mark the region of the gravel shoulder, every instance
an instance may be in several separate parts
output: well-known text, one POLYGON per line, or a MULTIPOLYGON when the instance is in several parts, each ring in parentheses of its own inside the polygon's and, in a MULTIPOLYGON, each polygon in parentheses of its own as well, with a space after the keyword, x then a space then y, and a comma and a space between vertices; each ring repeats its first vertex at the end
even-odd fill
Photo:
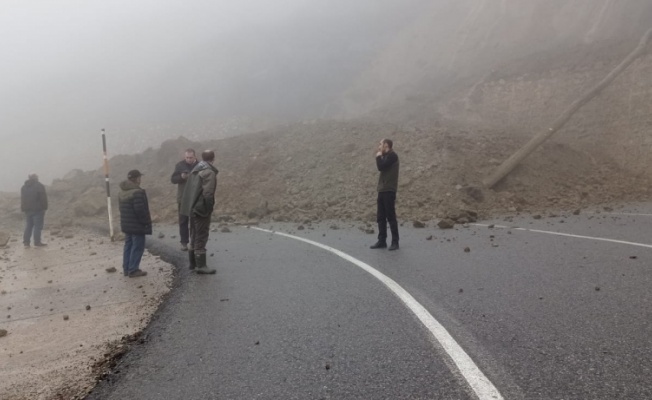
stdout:
POLYGON ((124 353, 128 340, 137 337, 161 302, 163 296, 170 290, 173 266, 146 252, 140 268, 149 273, 145 278, 132 279, 122 276, 122 242, 115 242, 90 231, 70 228, 70 231, 44 230, 44 238, 49 245, 45 248, 22 248, 19 229, 7 230, 12 237, 6 247, 0 249, 0 330, 0 398, 7 400, 29 399, 82 398, 90 391, 112 357, 124 353), (106 272, 114 266, 117 272, 106 272))

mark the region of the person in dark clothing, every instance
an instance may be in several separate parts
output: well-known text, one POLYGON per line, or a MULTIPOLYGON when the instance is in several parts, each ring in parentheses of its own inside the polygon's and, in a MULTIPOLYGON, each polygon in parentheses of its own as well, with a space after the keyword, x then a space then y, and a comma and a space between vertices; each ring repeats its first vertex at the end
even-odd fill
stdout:
POLYGON ((43 247, 47 245, 41 241, 41 235, 44 223, 44 217, 45 213, 48 208, 48 201, 46 191, 44 185, 40 183, 36 174, 30 174, 21 189, 21 210, 25 213, 26 223, 23 239, 24 246, 29 249, 32 236, 33 235, 35 247, 43 247))
POLYGON ((189 217, 181 214, 180 210, 181 206, 181 202, 186 183, 191 172, 198 163, 194 149, 189 148, 185 150, 184 159, 176 164, 174 171, 171 177, 171 182, 177 185, 177 199, 179 214, 179 218, 178 218, 181 249, 183 251, 188 251, 189 235, 189 217))
POLYGON ((387 249, 391 251, 399 249, 399 235, 395 209, 396 193, 398 188, 399 166, 399 159, 397 154, 393 149, 393 142, 389 139, 383 139, 380 143, 376 156, 376 165, 380 173, 377 188, 378 195, 377 200, 377 220, 379 233, 377 243, 371 246, 372 249, 387 248, 387 223, 389 223, 392 236, 391 246, 387 249))
POLYGON ((140 186, 142 173, 137 170, 133 170, 128 173, 128 179, 120 183, 119 203, 120 215, 121 229, 125 236, 125 241, 123 253, 123 272, 125 276, 134 277, 138 277, 148 275, 145 271, 140 270, 139 266, 144 252, 145 244, 145 235, 152 235, 152 224, 146 192, 140 186))
POLYGON ((202 153, 202 161, 192 170, 183 193, 181 205, 181 214, 190 217, 190 230, 189 257, 190 269, 195 271, 199 274, 215 274, 216 270, 206 266, 206 245, 209 237, 211 217, 215 202, 216 178, 218 171, 213 165, 215 157, 214 151, 207 150, 202 153))

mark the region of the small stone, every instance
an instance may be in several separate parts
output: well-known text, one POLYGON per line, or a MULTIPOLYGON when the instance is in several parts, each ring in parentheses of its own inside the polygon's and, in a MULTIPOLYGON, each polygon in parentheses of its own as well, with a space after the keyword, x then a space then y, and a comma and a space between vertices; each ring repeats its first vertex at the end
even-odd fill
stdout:
POLYGON ((366 234, 374 234, 375 232, 375 230, 371 228, 367 229, 365 231, 366 234))
POLYGON ((536 220, 538 220, 542 218, 543 217, 539 214, 535 214, 537 215, 533 215, 532 218, 536 220))
POLYGON ((165 238, 165 234, 161 232, 161 233, 158 234, 158 238, 161 239, 165 238))
POLYGON ((455 223, 453 220, 449 219, 442 219, 437 224, 440 229, 450 229, 454 228, 455 223))
POLYGON ((458 293, 463 293, 463 289, 461 287, 458 291, 458 293))
POLYGON ((303 230, 306 228, 302 225, 299 225, 297 228, 297 230, 303 230))
POLYGON ((464 252, 469 253, 470 251, 470 247, 465 247, 464 250, 464 252))
POLYGON ((0 329, 0 337, 4 337, 7 336, 8 333, 7 330, 3 329, 0 329))
POLYGON ((599 291, 602 289, 598 286, 596 286, 595 289, 595 291, 599 291))
POLYGON ((96 252, 92 252, 88 255, 93 256, 97 255, 97 253, 96 252))
POLYGON ((86 305, 85 307, 86 311, 87 311, 91 310, 91 306, 90 305, 86 305))
POLYGON ((581 211, 581 209, 577 209, 573 211, 573 215, 580 215, 581 211))
POLYGON ((115 273, 117 271, 115 267, 110 267, 105 269, 105 271, 108 273, 115 273))
POLYGON ((64 321, 68 321, 69 320, 69 316, 67 315, 63 315, 63 319, 64 321))
POLYGON ((630 259, 637 259, 637 256, 629 256, 630 259))
POLYGON ((490 229, 494 229, 495 227, 495 225, 493 224, 491 224, 486 228, 490 229))
POLYGON ((430 234, 427 238, 426 236, 426 240, 431 241, 433 238, 432 234, 431 236, 430 234))
POLYGON ((226 226, 224 227, 220 230, 220 232, 225 233, 229 233, 232 231, 226 226))
POLYGON ((50 284, 54 281, 51 280, 48 280, 47 283, 50 284))
POLYGON ((326 370, 330 370, 331 367, 330 364, 326 364, 325 367, 326 370))
POLYGON ((416 220, 414 220, 413 223, 413 227, 416 228, 425 228, 426 224, 424 222, 416 220))

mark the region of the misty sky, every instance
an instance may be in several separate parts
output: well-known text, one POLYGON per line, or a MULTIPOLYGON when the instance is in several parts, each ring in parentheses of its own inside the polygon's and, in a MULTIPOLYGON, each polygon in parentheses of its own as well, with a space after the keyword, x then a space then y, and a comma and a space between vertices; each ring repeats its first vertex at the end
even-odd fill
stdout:
POLYGON ((190 126, 196 121, 216 120, 237 116, 288 119, 317 117, 406 22, 415 17, 425 0, 392 1, 388 0, 239 0, 110 0, 3 0, 0 4, 0 49, 3 61, 0 65, 0 140, 0 157, 12 167, 0 176, 0 190, 17 191, 29 172, 37 172, 46 183, 75 167, 94 168, 101 165, 100 128, 108 129, 110 153, 137 151, 160 143, 143 143, 137 132, 179 125, 190 126))

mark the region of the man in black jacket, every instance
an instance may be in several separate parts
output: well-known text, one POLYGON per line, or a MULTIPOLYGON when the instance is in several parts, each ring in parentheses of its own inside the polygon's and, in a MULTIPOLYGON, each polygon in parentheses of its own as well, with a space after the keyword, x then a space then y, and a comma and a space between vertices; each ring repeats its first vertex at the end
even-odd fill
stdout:
POLYGON ((399 165, 399 160, 398 155, 394 152, 392 139, 383 139, 380 143, 376 156, 376 164, 377 168, 380 172, 377 190, 378 191, 377 204, 378 242, 371 246, 372 249, 387 248, 387 223, 389 223, 392 236, 391 246, 387 249, 391 251, 399 249, 399 235, 395 209, 396 192, 398 187, 399 165))
POLYGON ((189 148, 185 150, 184 159, 176 164, 174 171, 171 177, 171 182, 177 185, 177 199, 179 215, 178 218, 181 249, 183 251, 188 251, 189 235, 189 217, 181 214, 180 210, 183 193, 189 176, 193 169, 198 163, 194 149, 189 148))
POLYGON ((140 186, 142 173, 137 170, 133 170, 128 173, 128 179, 120 183, 119 203, 121 227, 122 232, 125 233, 125 241, 123 255, 123 272, 125 276, 134 277, 138 277, 148 275, 145 271, 140 270, 139 267, 145 247, 145 235, 152 235, 152 225, 147 196, 145 191, 140 186))
POLYGON ((40 183, 36 174, 30 174, 21 189, 21 210, 25 213, 26 219, 26 225, 24 233, 23 242, 25 247, 29 248, 32 235, 34 239, 34 245, 39 248, 47 245, 41 241, 41 235, 44 223, 44 216, 48 206, 48 200, 44 185, 40 183))

